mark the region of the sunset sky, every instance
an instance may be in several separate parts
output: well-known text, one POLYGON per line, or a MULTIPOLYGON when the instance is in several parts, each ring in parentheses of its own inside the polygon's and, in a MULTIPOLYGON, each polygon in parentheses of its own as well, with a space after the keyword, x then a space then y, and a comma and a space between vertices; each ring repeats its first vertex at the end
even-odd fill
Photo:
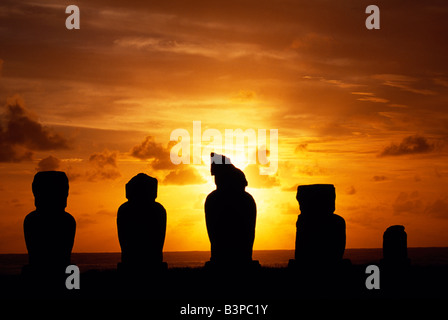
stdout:
POLYGON ((336 188, 336 212, 347 220, 347 248, 382 247, 382 233, 390 225, 403 224, 408 235, 408 246, 448 246, 448 3, 444 1, 357 1, 353 0, 273 1, 246 0, 206 1, 105 1, 42 1, 2 0, 0 4, 0 253, 26 253, 22 219, 35 208, 30 183, 38 170, 62 170, 71 179, 67 210, 78 222, 73 252, 120 251, 116 227, 116 211, 125 200, 125 183, 141 171, 159 179, 158 201, 167 209, 168 221, 164 251, 209 250, 203 206, 206 197, 215 187, 209 168, 208 151, 202 164, 173 164, 170 160, 170 132, 181 127, 193 134, 193 121, 201 121, 202 131, 215 128, 224 135, 225 129, 278 129, 278 171, 273 175, 259 175, 260 163, 247 165, 243 156, 232 160, 245 173, 250 186, 246 189, 255 198, 258 212, 254 249, 294 249, 298 204, 295 198, 297 184, 333 183, 336 188), (381 9, 381 30, 367 30, 365 8, 374 3, 381 9), (80 30, 67 30, 65 8, 72 3, 80 7, 80 30))

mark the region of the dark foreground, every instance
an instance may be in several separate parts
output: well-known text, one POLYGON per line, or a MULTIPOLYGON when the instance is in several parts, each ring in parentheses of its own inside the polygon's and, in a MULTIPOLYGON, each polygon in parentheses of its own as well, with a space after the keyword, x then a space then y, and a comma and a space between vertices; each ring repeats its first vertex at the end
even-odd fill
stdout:
POLYGON ((395 270, 380 268, 380 289, 366 289, 366 280, 370 274, 366 274, 366 265, 355 265, 347 264, 341 267, 325 268, 318 270, 316 268, 304 269, 272 268, 264 267, 243 272, 231 272, 227 270, 208 270, 204 268, 173 268, 157 272, 134 272, 130 274, 119 273, 116 269, 104 270, 90 270, 80 274, 80 289, 66 290, 64 278, 55 287, 43 277, 34 282, 20 275, 0 275, 0 298, 5 299, 141 299, 190 302, 207 300, 240 301, 292 300, 303 299, 409 299, 448 299, 448 266, 412 266, 395 270))

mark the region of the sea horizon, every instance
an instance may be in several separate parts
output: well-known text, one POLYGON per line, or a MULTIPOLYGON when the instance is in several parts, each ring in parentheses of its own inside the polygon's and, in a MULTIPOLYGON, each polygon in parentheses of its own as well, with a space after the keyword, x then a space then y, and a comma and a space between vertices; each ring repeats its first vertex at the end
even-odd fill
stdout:
MULTIPOLYGON (((121 261, 121 252, 73 252, 71 262, 79 267, 82 273, 89 270, 101 270, 116 269, 117 264, 121 261)), ((408 256, 412 265, 419 266, 448 266, 448 247, 410 247, 408 250, 408 256)), ((196 268, 204 266, 205 262, 209 260, 210 256, 210 251, 201 251, 168 251, 164 252, 164 261, 168 263, 168 268, 196 268)), ((287 267, 289 260, 294 258, 294 249, 282 249, 278 250, 253 250, 253 259, 258 260, 263 267, 283 268, 287 267)), ((349 259, 353 265, 368 264, 379 264, 382 257, 382 248, 350 248, 345 250, 344 259, 349 259)), ((22 267, 28 263, 28 254, 24 253, 9 253, 7 254, 0 254, 0 275, 15 275, 20 274, 22 267)))

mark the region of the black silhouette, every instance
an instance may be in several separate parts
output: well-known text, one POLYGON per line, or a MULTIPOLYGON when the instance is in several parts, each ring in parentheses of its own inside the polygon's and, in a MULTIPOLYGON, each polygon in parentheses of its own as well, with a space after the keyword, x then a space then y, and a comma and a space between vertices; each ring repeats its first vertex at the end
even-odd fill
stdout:
POLYGON ((394 225, 387 228, 383 235, 383 258, 382 263, 386 264, 401 265, 405 265, 409 263, 407 251, 407 235, 405 231, 405 227, 401 225, 394 225))
POLYGON ((220 265, 246 265, 252 263, 252 249, 255 236, 256 214, 256 205, 252 196, 244 190, 247 185, 247 181, 243 172, 234 166, 227 157, 213 153, 211 155, 211 173, 215 178, 216 189, 207 196, 205 203, 205 215, 208 234, 211 244, 211 262, 220 265))
POLYGON ((120 267, 127 270, 143 270, 146 268, 163 268, 167 266, 163 262, 163 247, 165 239, 166 227, 166 210, 160 203, 156 202, 158 182, 156 178, 151 177, 143 173, 139 173, 130 180, 126 185, 126 197, 128 201, 122 204, 118 210, 117 219, 118 236, 122 252, 122 262, 120 267))
POLYGON ((397 295, 405 297, 411 285, 409 282, 410 260, 407 253, 407 235, 405 231, 405 227, 401 225, 394 225, 387 228, 383 235, 383 258, 380 262, 381 274, 381 288, 387 293, 393 296, 397 295))
POLYGON ((29 265, 24 268, 24 272, 36 271, 41 274, 57 274, 64 273, 66 268, 70 263, 71 253, 74 241, 76 226, 75 220, 69 213, 65 212, 69 190, 69 182, 65 173, 57 171, 47 171, 43 172, 38 172, 35 176, 32 185, 32 189, 35 199, 36 210, 28 214, 24 221, 24 233, 29 259, 29 265))
POLYGON ((303 185, 298 187, 296 197, 299 203, 301 214, 299 214, 296 226, 297 226, 295 257, 297 263, 325 266, 341 262, 344 254, 346 241, 346 233, 345 220, 338 215, 334 214, 335 208, 335 200, 336 196, 334 186, 330 184, 318 184, 314 185, 303 185))

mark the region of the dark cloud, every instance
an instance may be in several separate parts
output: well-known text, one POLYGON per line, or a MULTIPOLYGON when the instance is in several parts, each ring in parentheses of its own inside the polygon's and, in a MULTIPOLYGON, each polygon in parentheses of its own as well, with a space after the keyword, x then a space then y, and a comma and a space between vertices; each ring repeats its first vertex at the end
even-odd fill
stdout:
POLYGON ((382 175, 376 175, 372 177, 373 181, 378 182, 387 180, 387 177, 382 175))
POLYGON ((106 150, 101 153, 97 153, 93 154, 89 157, 89 163, 90 163, 97 167, 103 168, 109 166, 117 168, 116 160, 117 162, 117 152, 113 152, 106 150))
POLYGON ((92 170, 88 170, 86 174, 89 181, 108 180, 114 180, 122 175, 118 169, 117 163, 118 151, 113 151, 105 150, 100 153, 96 153, 92 154, 89 158, 89 163, 93 168, 92 170))
POLYGON ((171 146, 177 142, 172 141, 165 147, 160 143, 156 143, 154 136, 147 136, 141 144, 136 146, 131 149, 130 154, 134 157, 143 160, 149 160, 152 168, 156 170, 163 170, 172 169, 176 166, 171 162, 170 155, 171 146))
POLYGON ((155 138, 152 136, 147 136, 143 142, 139 145, 132 148, 131 153, 132 156, 138 158, 142 160, 145 160, 155 158, 159 156, 160 155, 165 153, 165 150, 161 144, 155 142, 155 138))
POLYGON ((36 169, 38 171, 47 171, 56 170, 60 168, 61 161, 57 158, 53 156, 50 155, 50 156, 39 161, 38 166, 36 169))
POLYGON ((412 135, 414 136, 409 136, 404 138, 400 144, 391 143, 389 146, 385 147, 379 155, 380 157, 391 156, 396 156, 427 153, 434 151, 434 145, 428 142, 428 141, 425 137, 417 135, 412 135))
POLYGON ((163 179, 162 184, 181 185, 202 184, 206 182, 206 180, 192 167, 186 167, 180 166, 177 170, 173 170, 163 179))
POLYGON ((22 101, 18 96, 8 99, 4 112, 0 117, 0 162, 18 162, 32 159, 33 151, 42 151, 66 149, 69 147, 67 139, 57 133, 46 127, 42 126, 24 106, 22 101))

